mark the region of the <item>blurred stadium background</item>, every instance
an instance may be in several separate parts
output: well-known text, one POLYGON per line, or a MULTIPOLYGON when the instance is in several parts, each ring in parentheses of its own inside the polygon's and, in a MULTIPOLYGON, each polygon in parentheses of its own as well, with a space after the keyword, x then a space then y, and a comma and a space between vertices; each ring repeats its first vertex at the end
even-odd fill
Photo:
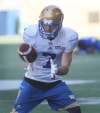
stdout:
MULTIPOLYGON (((0 113, 8 113, 11 111, 15 98, 17 94, 19 85, 24 75, 24 71, 23 66, 25 66, 24 62, 22 61, 21 60, 17 54, 17 50, 18 44, 22 42, 22 37, 23 31, 26 26, 37 22, 38 21, 38 17, 42 8, 47 5, 51 4, 58 5, 63 11, 65 16, 64 21, 64 26, 70 27, 76 30, 79 34, 79 46, 76 48, 75 53, 73 57, 73 61, 71 67, 71 69, 68 75, 64 77, 64 80, 68 83, 70 88, 74 91, 80 104, 81 104, 82 109, 82 113, 99 113, 100 111, 100 87, 99 89, 100 83, 100 0, 75 0, 77 1, 71 0, 37 0, 0 0, 0 113), (85 42, 81 41, 85 39, 85 42)), ((53 111, 48 107, 46 102, 44 102, 38 106, 32 113, 43 113, 47 111, 49 112, 47 113, 57 113, 53 111)))

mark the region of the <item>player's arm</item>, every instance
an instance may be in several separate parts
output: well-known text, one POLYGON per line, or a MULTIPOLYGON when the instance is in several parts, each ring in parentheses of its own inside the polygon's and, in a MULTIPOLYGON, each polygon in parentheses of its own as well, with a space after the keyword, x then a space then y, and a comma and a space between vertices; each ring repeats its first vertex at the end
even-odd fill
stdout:
POLYGON ((71 32, 69 36, 68 44, 66 40, 66 43, 64 44, 65 46, 65 50, 63 54, 62 55, 61 66, 58 70, 57 74, 60 75, 64 75, 68 73, 70 66, 70 65, 72 61, 72 54, 74 49, 77 45, 78 39, 78 34, 75 32, 71 32))
POLYGON ((72 52, 68 52, 70 53, 64 53, 62 54, 61 67, 58 68, 57 73, 59 75, 64 75, 68 73, 70 66, 70 65, 72 61, 72 52))

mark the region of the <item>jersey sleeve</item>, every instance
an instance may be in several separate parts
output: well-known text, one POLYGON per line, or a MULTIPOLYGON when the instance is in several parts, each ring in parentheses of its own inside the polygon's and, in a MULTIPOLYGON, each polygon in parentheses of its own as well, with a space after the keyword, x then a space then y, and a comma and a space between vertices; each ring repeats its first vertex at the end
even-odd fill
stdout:
POLYGON ((71 52, 77 47, 78 41, 78 34, 75 32, 71 32, 73 33, 69 33, 68 37, 66 37, 67 39, 64 43, 65 47, 64 52, 69 53, 67 52, 71 52))
POLYGON ((25 29, 23 34, 23 38, 24 42, 29 44, 30 45, 34 45, 35 44, 35 40, 36 36, 35 37, 36 31, 36 30, 34 26, 30 26, 26 28, 25 29))

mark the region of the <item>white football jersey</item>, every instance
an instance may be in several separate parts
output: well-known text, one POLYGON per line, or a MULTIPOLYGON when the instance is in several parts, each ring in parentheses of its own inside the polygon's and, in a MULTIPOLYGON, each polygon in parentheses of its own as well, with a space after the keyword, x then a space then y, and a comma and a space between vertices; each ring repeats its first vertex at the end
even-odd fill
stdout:
POLYGON ((23 37, 24 41, 29 44, 33 46, 36 50, 38 55, 35 61, 34 62, 29 64, 26 71, 25 76, 31 79, 32 79, 44 82, 53 82, 61 79, 62 78, 58 75, 55 76, 55 79, 51 79, 51 64, 50 60, 51 58, 56 65, 57 63, 57 67, 60 67, 61 63, 61 59, 62 53, 66 53, 70 52, 76 47, 78 40, 78 34, 74 31, 72 29, 66 28, 62 28, 55 39, 51 41, 47 39, 42 38, 39 34, 38 25, 32 25, 28 27, 27 27, 24 32, 23 37))

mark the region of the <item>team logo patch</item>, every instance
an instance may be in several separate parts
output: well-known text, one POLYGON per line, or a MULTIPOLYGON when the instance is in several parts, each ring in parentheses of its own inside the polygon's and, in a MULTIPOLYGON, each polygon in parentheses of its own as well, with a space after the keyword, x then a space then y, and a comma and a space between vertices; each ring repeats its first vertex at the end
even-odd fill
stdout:
POLYGON ((55 46, 55 49, 59 49, 64 50, 64 47, 60 46, 55 46))

